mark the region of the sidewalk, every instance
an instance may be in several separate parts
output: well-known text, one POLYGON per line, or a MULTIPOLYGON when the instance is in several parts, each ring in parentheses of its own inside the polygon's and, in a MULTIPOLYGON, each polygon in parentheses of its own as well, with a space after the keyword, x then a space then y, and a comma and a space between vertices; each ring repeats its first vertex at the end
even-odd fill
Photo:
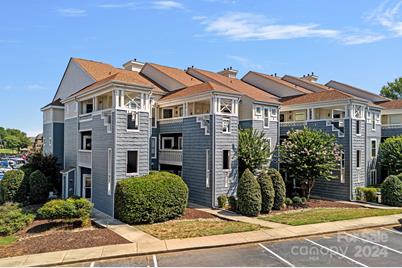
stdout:
POLYGON ((395 215, 372 217, 334 222, 297 226, 288 226, 283 228, 265 229, 257 231, 202 237, 183 239, 160 240, 156 239, 152 241, 140 240, 134 243, 117 245, 70 250, 38 254, 6 258, 0 259, 0 266, 44 266, 68 264, 86 261, 93 261, 101 259, 160 253, 183 250, 235 245, 294 238, 332 233, 368 228, 400 224, 399 220, 402 218, 402 214, 395 215))

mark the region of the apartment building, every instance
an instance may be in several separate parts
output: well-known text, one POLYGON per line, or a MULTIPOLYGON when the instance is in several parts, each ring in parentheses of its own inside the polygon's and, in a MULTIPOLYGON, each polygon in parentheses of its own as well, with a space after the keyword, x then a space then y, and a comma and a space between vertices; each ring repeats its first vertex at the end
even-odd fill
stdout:
MULTIPOLYGON (((217 73, 192 67, 182 70, 177 68, 132 60, 117 68, 109 64, 71 57, 59 86, 51 103, 43 107, 44 153, 56 155, 62 167, 63 197, 78 195, 91 199, 96 208, 110 215, 114 215, 114 192, 117 181, 130 177, 144 175, 153 170, 166 170, 182 176, 190 191, 190 202, 212 207, 217 206, 217 197, 222 194, 234 195, 236 191, 238 176, 238 128, 253 128, 263 132, 269 141, 273 156, 266 163, 279 169, 277 146, 280 140, 286 138, 287 131, 307 126, 320 129, 336 136, 339 143, 343 145, 343 158, 339 172, 339 180, 317 182, 315 194, 327 197, 349 200, 355 198, 354 191, 356 187, 374 183, 379 178, 377 160, 378 149, 385 120, 385 113, 393 104, 387 99, 346 85, 342 87, 334 82, 324 85, 317 83, 314 75, 302 77, 268 75, 250 71, 241 79, 237 79, 237 71, 230 67, 217 73)), ((396 122, 394 117, 390 123, 396 122)))

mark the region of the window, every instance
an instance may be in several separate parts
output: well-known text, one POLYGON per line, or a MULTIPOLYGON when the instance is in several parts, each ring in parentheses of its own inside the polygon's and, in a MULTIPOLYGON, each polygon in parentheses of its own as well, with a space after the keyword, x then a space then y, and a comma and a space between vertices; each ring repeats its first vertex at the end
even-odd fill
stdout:
POLYGON ((139 114, 136 112, 132 112, 127 114, 127 129, 132 130, 138 130, 139 128, 139 114))
POLYGON ((277 121, 278 109, 276 108, 271 108, 270 114, 271 116, 271 121, 277 121))
POLYGON ((127 174, 137 174, 138 172, 138 151, 128 151, 127 154, 127 171, 126 169, 127 174))
POLYGON ((371 171, 370 169, 370 184, 373 185, 377 183, 377 171, 376 169, 372 169, 371 171))
POLYGON ((358 150, 356 152, 356 167, 359 168, 361 167, 361 152, 362 151, 358 150))
POLYGON ((157 142, 157 138, 155 137, 151 137, 151 157, 152 159, 156 159, 157 155, 157 145, 156 147, 157 142))
POLYGON ((174 145, 174 138, 172 137, 162 137, 162 149, 173 149, 174 145))
POLYGON ((282 112, 280 115, 280 122, 284 122, 285 120, 285 116, 282 112))
POLYGON ((220 113, 231 114, 232 114, 233 110, 233 101, 231 99, 227 99, 221 98, 219 100, 219 109, 220 113))
POLYGON ((344 183, 345 181, 345 154, 342 150, 341 154, 340 171, 340 179, 341 183, 344 183))
POLYGON ((377 140, 371 140, 371 157, 373 158, 377 157, 377 140))
POLYGON ((306 119, 305 113, 295 113, 295 121, 305 121, 306 119))
POLYGON ((182 104, 180 107, 179 105, 178 112, 178 116, 181 117, 183 116, 184 109, 182 104))
POLYGON ((206 167, 206 188, 209 188, 210 186, 210 176, 209 159, 209 149, 206 149, 205 155, 206 159, 205 165, 206 167))
POLYGON ((169 108, 170 109, 163 109, 163 118, 172 118, 173 116, 173 109, 169 108))
POLYGON ((230 161, 231 163, 230 150, 223 150, 223 170, 229 170, 231 169, 230 167, 231 165, 230 161))
POLYGON ((152 127, 155 128, 157 127, 156 114, 156 107, 153 107, 152 110, 152 127))
POLYGON ((356 119, 364 119, 364 106, 360 105, 353 105, 353 117, 356 119))
POLYGON ((230 118, 224 118, 222 121, 222 132, 225 133, 230 133, 230 118))
POLYGON ((91 144, 92 142, 91 131, 83 131, 85 132, 81 132, 81 150, 89 150, 89 152, 92 148, 91 144))
POLYGON ((370 114, 372 115, 372 130, 376 130, 376 114, 374 113, 370 114))
POLYGON ((92 192, 92 179, 90 174, 83 174, 84 188, 84 198, 91 200, 92 192))
POLYGON ((110 148, 108 148, 108 170, 107 187, 107 194, 110 195, 111 195, 112 187, 112 169, 112 149, 110 148))
POLYGON ((308 120, 313 120, 313 109, 308 109, 308 120))
POLYGON ((265 107, 264 110, 264 126, 265 128, 269 128, 269 108, 265 107))
POLYGON ((179 136, 178 139, 178 149, 181 150, 183 149, 183 140, 181 136, 179 136))
POLYGON ((257 116, 261 116, 262 114, 262 107, 260 106, 256 106, 255 109, 255 115, 257 116))
POLYGON ((358 120, 356 122, 356 134, 359 135, 360 135, 361 126, 361 122, 362 121, 358 120))

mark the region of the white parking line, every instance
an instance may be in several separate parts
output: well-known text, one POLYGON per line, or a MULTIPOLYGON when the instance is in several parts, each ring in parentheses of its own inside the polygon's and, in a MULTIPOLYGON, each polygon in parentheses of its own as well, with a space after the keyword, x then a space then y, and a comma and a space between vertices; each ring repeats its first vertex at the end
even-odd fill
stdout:
POLYGON ((401 232, 394 230, 382 227, 381 228, 381 229, 391 232, 401 235, 402 235, 402 232, 401 232))
POLYGON ((317 243, 308 239, 304 239, 307 241, 315 245, 325 249, 332 253, 342 257, 350 261, 363 267, 368 267, 368 266, 353 259, 336 251, 324 246, 317 243))
POLYGON ((158 264, 157 259, 155 253, 153 256, 154 267, 158 267, 158 264))
POLYGON ((348 233, 344 233, 349 236, 363 241, 369 243, 382 247, 386 249, 402 255, 402 252, 389 247, 372 241, 365 239, 362 238, 348 233))
POLYGON ((290 267, 295 267, 294 265, 280 256, 260 243, 258 245, 264 249, 268 252, 276 257, 281 261, 290 267))
POLYGON ((95 263, 96 262, 91 262, 89 267, 92 267, 90 268, 94 267, 95 263))

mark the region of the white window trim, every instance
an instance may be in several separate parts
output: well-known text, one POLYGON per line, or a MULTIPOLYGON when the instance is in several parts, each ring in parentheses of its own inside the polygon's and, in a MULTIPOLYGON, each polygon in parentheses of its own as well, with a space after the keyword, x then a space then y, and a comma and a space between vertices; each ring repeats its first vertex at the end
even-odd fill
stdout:
POLYGON ((223 118, 222 121, 222 133, 227 134, 231 134, 231 119, 229 118, 223 118), (228 122, 228 125, 227 130, 229 131, 224 131, 224 126, 225 122, 228 122))
POLYGON ((370 155, 371 159, 377 158, 378 154, 378 144, 377 139, 370 139, 370 155), (374 140, 375 142, 375 156, 372 155, 373 150, 372 143, 374 140))
POLYGON ((91 198, 88 200, 92 201, 93 195, 93 186, 92 175, 90 174, 83 174, 82 177, 83 181, 82 190, 82 196, 84 196, 84 198, 89 199, 85 196, 86 190, 86 184, 85 186, 86 179, 84 178, 89 177, 90 177, 91 181, 91 198))
POLYGON ((377 170, 375 169, 371 169, 369 175, 370 182, 376 182, 377 178, 377 170), (374 178, 372 175, 374 171, 374 178))
POLYGON ((137 150, 128 150, 126 153, 126 176, 138 176, 139 174, 139 151, 137 150), (129 173, 127 172, 128 158, 128 153, 130 152, 137 152, 137 172, 133 173, 129 173))
MULTIPOLYGON (((223 150, 222 153, 225 151, 229 151, 228 157, 229 163, 228 162, 229 169, 223 169, 223 161, 222 164, 222 170, 225 171, 230 171, 231 169, 232 160, 231 157, 232 159, 232 154, 231 150, 223 150)), ((223 154, 222 156, 222 161, 223 159, 223 154)))
POLYGON ((256 107, 255 105, 255 114, 257 117, 262 115, 262 106, 257 105, 256 107), (259 109, 259 113, 258 111, 259 109))
POLYGON ((345 160, 345 163, 344 162, 343 160, 345 157, 345 154, 343 150, 341 153, 340 170, 340 181, 341 183, 345 183, 345 167, 344 165, 346 162, 346 158, 345 160))
POLYGON ((371 121, 372 119, 371 126, 372 131, 376 131, 376 114, 373 112, 371 116, 371 121), (374 129, 373 127, 374 125, 374 129))
MULTIPOLYGON (((151 144, 153 139, 154 143, 155 147, 154 145, 153 157, 152 155, 152 151, 151 153, 151 159, 157 159, 157 146, 158 148, 157 143, 157 137, 151 137, 151 144)), ((152 150, 152 148, 150 149, 152 150)))
POLYGON ((162 119, 172 119, 177 117, 174 117, 174 108, 162 108, 162 119), (164 116, 164 111, 167 110, 171 110, 172 112, 172 117, 166 118, 164 116))
POLYGON ((107 195, 109 195, 110 196, 112 192, 112 158, 113 160, 112 152, 112 148, 108 148, 108 169, 107 186, 107 195))
POLYGON ((356 150, 356 169, 360 170, 362 167, 362 162, 361 164, 362 160, 362 155, 361 150, 356 150), (360 158, 358 162, 357 159, 358 161, 358 151, 359 153, 359 158, 360 158))
POLYGON ((270 126, 270 116, 271 112, 269 107, 264 107, 263 110, 263 127, 265 128, 269 128, 270 126), (267 127, 265 124, 265 120, 268 119, 268 123, 267 127), (266 116, 265 111, 268 111, 268 113, 266 116))
POLYGON ((140 130, 140 115, 138 111, 127 111, 127 121, 128 119, 128 115, 131 114, 131 115, 136 117, 136 122, 135 126, 138 128, 135 129, 128 129, 127 127, 129 126, 126 126, 126 128, 127 132, 139 132, 140 130))
POLYGON ((205 153, 206 157, 206 188, 210 188, 210 176, 209 159, 209 149, 206 149, 205 153))
POLYGON ((173 148, 174 146, 174 137, 162 137, 161 140, 161 149, 164 150, 172 150, 172 148, 165 148, 164 145, 164 141, 167 140, 171 140, 172 146, 173 148))
POLYGON ((151 112, 151 120, 152 128, 157 128, 157 109, 156 107, 152 107, 151 112), (152 119, 152 112, 154 109, 155 113, 154 124, 152 121, 153 117, 152 119))
POLYGON ((356 126, 355 133, 356 131, 355 135, 358 136, 362 136, 361 130, 361 126, 362 122, 361 120, 356 120, 356 126), (357 131, 359 128, 359 134, 357 131), (359 123, 359 127, 358 129, 358 125, 359 123))
POLYGON ((272 107, 270 109, 270 121, 277 121, 278 119, 278 108, 272 107), (275 114, 273 114, 273 111, 275 111, 275 114))
POLYGON ((183 138, 184 137, 180 136, 178 138, 178 150, 182 150, 183 148, 183 138))
POLYGON ((83 135, 82 138, 82 146, 80 147, 84 148, 80 150, 82 151, 86 151, 91 152, 92 150, 92 135, 83 135), (89 150, 85 148, 86 142, 86 141, 89 137, 91 140, 91 150, 89 150))

